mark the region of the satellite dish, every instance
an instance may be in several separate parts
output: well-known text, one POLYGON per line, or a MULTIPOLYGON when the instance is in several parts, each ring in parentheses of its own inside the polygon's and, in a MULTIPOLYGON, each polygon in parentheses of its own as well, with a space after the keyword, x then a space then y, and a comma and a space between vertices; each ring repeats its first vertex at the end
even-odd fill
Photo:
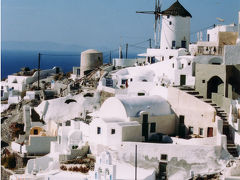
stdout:
POLYGON ((217 17, 216 19, 220 22, 224 22, 224 19, 217 17))

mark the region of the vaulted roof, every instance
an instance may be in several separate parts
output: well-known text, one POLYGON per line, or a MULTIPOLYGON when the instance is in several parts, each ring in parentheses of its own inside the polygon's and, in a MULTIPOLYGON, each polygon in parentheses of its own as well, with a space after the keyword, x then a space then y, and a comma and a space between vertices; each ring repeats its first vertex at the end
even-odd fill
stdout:
POLYGON ((170 7, 164 11, 162 11, 162 14, 165 15, 179 16, 186 17, 192 17, 192 15, 182 6, 178 0, 173 4, 170 7))

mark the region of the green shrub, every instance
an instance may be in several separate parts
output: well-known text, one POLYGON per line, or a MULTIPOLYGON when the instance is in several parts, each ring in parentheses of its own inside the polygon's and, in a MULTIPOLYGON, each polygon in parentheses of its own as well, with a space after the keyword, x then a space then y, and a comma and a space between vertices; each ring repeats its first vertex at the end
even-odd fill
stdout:
POLYGON ((6 161, 4 165, 4 167, 10 169, 14 169, 16 166, 16 159, 14 155, 9 155, 6 159, 6 161))

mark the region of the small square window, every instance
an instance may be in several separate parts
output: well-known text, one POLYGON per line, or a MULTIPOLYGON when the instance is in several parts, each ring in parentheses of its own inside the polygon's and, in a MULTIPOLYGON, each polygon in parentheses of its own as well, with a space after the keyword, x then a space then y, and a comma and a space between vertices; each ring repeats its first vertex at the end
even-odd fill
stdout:
POLYGON ((191 62, 188 62, 189 67, 191 64, 191 62))
POLYGON ((202 80, 202 83, 205 83, 205 80, 202 80))
POLYGON ((97 134, 101 134, 101 128, 99 127, 97 127, 97 134))
POLYGON ((34 129, 33 135, 34 133, 34 135, 38 135, 38 129, 34 129))
POLYGON ((199 135, 203 135, 203 128, 199 128, 199 135))
POLYGON ((189 134, 193 134, 193 127, 189 127, 189 134))
POLYGON ((167 160, 168 158, 167 154, 161 154, 161 160, 167 160))
POLYGON ((122 79, 122 84, 126 84, 127 80, 128 79, 122 79))
POLYGON ((111 129, 111 134, 115 134, 115 129, 111 129))
POLYGON ((179 122, 180 124, 184 124, 184 116, 180 115, 179 118, 179 122))
POLYGON ((67 126, 71 126, 71 121, 66 121, 65 125, 67 126))
POLYGON ((139 91, 138 96, 145 96, 145 93, 140 92, 139 91))
POLYGON ((152 133, 156 132, 156 123, 151 123, 150 126, 150 132, 152 133))

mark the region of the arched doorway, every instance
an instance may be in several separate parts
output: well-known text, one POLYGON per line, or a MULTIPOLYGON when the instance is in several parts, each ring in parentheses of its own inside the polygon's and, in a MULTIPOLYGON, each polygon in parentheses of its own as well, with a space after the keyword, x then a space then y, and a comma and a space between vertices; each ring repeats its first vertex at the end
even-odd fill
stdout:
POLYGON ((217 76, 213 76, 208 82, 207 85, 207 98, 211 99, 212 95, 212 93, 217 93, 218 91, 218 86, 223 83, 222 79, 221 78, 217 76))

